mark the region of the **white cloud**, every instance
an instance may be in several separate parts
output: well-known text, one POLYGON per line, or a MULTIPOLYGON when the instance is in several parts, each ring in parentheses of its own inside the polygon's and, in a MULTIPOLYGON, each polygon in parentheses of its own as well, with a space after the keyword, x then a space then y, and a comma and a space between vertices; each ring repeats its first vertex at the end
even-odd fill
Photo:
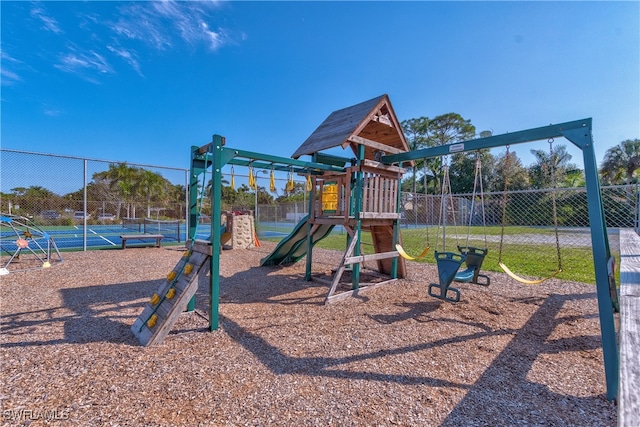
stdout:
POLYGON ((42 22, 42 28, 46 30, 58 34, 64 33, 60 28, 56 19, 47 15, 45 11, 42 7, 38 6, 34 6, 30 12, 31 16, 38 19, 42 22))
POLYGON ((22 78, 15 72, 8 69, 7 63, 11 63, 13 65, 22 63, 20 61, 14 58, 7 54, 4 50, 0 50, 0 56, 1 60, 0 65, 0 76, 2 85, 9 86, 22 81, 22 78))
POLYGON ((76 49, 72 49, 72 51, 61 56, 58 63, 53 66, 61 71, 73 73, 79 75, 88 81, 96 84, 100 82, 94 77, 96 72, 100 74, 114 73, 113 69, 104 57, 98 53, 92 50, 86 53, 82 52, 76 52, 76 49))
POLYGON ((144 41, 161 50, 173 48, 179 40, 193 46, 204 44, 211 50, 215 50, 221 47, 225 42, 223 32, 212 30, 207 22, 210 18, 210 8, 217 6, 219 2, 206 2, 164 0, 158 1, 130 4, 119 9, 121 14, 117 21, 110 24, 111 29, 118 35, 133 39, 144 41))
POLYGON ((21 81, 21 78, 15 73, 6 69, 7 68, 3 67, 0 70, 0 74, 2 82, 2 86, 3 85, 9 86, 21 81))
POLYGON ((144 3, 140 4, 136 3, 120 8, 121 16, 114 22, 108 24, 112 31, 118 36, 123 36, 128 39, 142 41, 150 44, 155 48, 159 50, 164 50, 172 47, 172 42, 170 38, 165 35, 161 24, 158 19, 149 13, 149 6, 144 3))
POLYGON ((44 107, 43 109, 43 113, 48 116, 53 117, 58 117, 65 113, 61 110, 56 108, 44 107))
MULTIPOLYGON (((101 77, 116 72, 114 68, 122 60, 138 74, 144 77, 138 52, 150 46, 153 51, 173 51, 186 48, 214 52, 233 40, 222 30, 216 27, 216 12, 221 1, 190 1, 158 0, 160 1, 114 2, 109 15, 103 13, 103 9, 83 8, 87 13, 69 15, 69 19, 77 18, 76 26, 83 34, 79 37, 69 38, 71 33, 65 32, 52 13, 56 8, 49 8, 46 3, 36 2, 30 4, 28 11, 30 15, 30 28, 57 36, 57 42, 66 43, 67 49, 35 52, 40 57, 53 57, 48 62, 62 72, 75 74, 90 82, 98 84, 101 77)), ((11 66, 11 58, 3 53, 0 74, 3 85, 9 85, 24 81, 20 74, 25 65, 19 62, 11 66)))
POLYGON ((116 55, 122 58, 131 65, 132 68, 141 76, 143 76, 138 60, 136 58, 136 53, 122 48, 118 48, 108 45, 107 49, 116 55))

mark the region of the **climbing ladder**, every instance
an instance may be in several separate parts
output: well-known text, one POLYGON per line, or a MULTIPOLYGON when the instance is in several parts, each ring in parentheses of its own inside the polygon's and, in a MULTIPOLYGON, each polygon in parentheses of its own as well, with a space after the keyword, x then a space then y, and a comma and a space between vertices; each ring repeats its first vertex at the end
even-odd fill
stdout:
POLYGON ((209 259, 211 254, 211 245, 207 242, 195 241, 190 249, 186 251, 176 266, 169 274, 165 282, 146 304, 142 312, 130 329, 143 346, 147 346, 162 342, 168 334, 182 312, 186 309, 189 302, 198 289, 198 277, 202 274, 206 275, 210 267, 209 259))

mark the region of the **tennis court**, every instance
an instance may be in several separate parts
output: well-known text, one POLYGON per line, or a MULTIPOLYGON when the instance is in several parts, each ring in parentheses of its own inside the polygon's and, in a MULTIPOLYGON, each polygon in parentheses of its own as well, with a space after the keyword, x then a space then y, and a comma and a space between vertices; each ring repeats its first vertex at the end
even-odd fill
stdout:
MULTIPOLYGON (((121 247, 122 243, 120 235, 131 235, 148 233, 164 235, 163 243, 168 245, 186 242, 186 231, 184 224, 180 225, 179 235, 176 228, 151 227, 136 229, 138 228, 125 227, 121 224, 106 224, 104 225, 88 225, 86 229, 86 244, 88 249, 99 249, 121 247)), ((85 231, 83 226, 53 226, 47 227, 40 226, 40 229, 53 238, 59 250, 63 251, 76 250, 82 250, 85 231)), ((268 230, 258 231, 258 237, 262 239, 286 237, 288 233, 268 230)), ((15 234, 3 231, 0 235, 1 244, 11 243, 10 250, 14 249, 15 234)), ((197 239, 208 240, 210 235, 209 223, 208 224, 200 226, 196 234, 197 239)), ((135 246, 137 242, 133 241, 129 246, 135 246)))

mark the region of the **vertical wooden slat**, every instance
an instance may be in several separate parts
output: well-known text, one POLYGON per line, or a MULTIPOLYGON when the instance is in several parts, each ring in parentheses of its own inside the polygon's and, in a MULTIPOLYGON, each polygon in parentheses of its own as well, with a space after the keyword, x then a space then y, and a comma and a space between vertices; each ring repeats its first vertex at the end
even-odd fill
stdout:
POLYGON ((368 212, 369 210, 369 204, 371 200, 371 196, 369 191, 370 189, 370 181, 368 173, 364 172, 363 175, 362 188, 363 192, 362 199, 362 211, 364 212, 368 212))
POLYGON ((377 212, 378 203, 380 199, 380 177, 379 175, 374 178, 373 189, 373 194, 374 202, 372 206, 371 207, 371 212, 377 212))
POLYGON ((368 188, 367 188, 369 203, 366 210, 367 212, 371 212, 374 211, 375 201, 376 203, 375 186, 375 178, 372 173, 367 173, 369 179, 368 180, 368 188))

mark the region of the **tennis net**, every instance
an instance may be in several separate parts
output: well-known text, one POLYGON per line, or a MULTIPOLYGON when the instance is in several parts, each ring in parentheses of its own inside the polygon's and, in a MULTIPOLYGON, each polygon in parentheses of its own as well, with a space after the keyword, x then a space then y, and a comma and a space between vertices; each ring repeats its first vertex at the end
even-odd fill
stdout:
POLYGON ((139 218, 122 218, 122 227, 126 229, 134 231, 141 232, 143 231, 143 219, 139 218))
POLYGON ((145 218, 143 222, 143 229, 144 233, 161 234, 167 238, 171 239, 175 239, 176 241, 181 242, 181 221, 177 220, 156 220, 145 218))

